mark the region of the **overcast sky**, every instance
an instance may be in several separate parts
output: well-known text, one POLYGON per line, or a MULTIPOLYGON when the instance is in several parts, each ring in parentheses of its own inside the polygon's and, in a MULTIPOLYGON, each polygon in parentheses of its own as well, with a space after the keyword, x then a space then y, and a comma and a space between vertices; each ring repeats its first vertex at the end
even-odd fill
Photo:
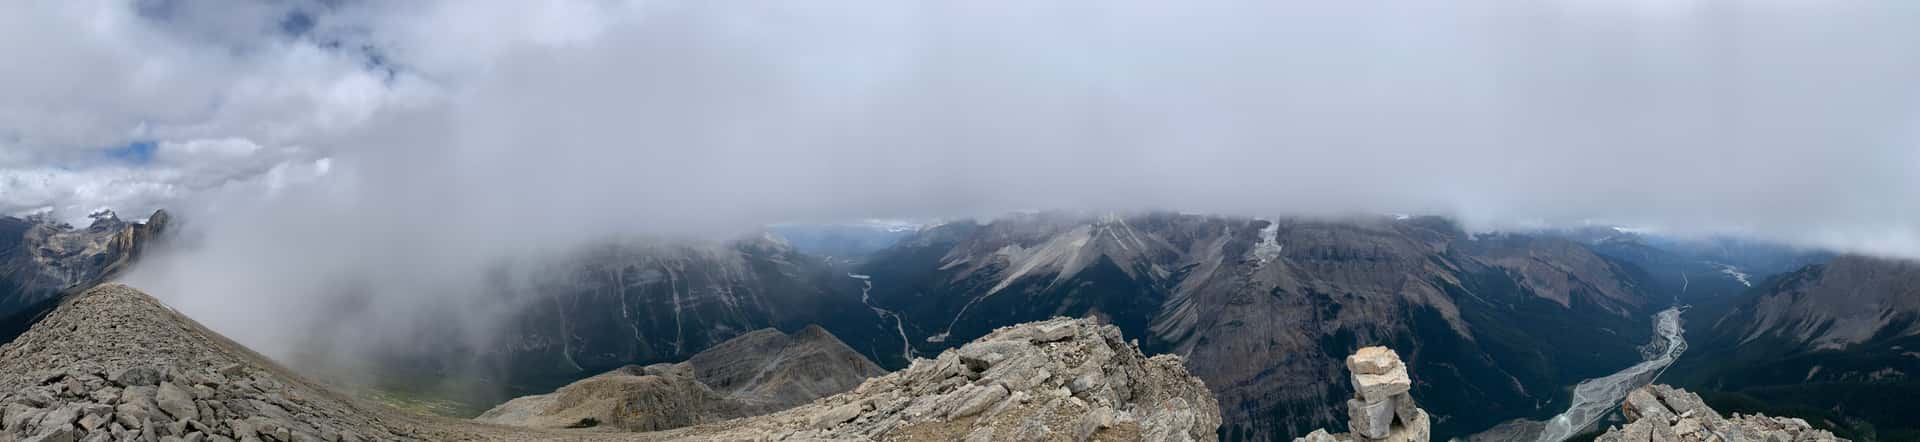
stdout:
POLYGON ((567 230, 726 231, 777 221, 975 215, 1025 209, 1164 209, 1251 214, 1416 212, 1454 215, 1485 227, 1594 221, 1681 230, 1729 230, 1797 242, 1920 257, 1920 27, 1920 5, 1911 2, 1566 0, 1535 2, 1138 2, 692 1, 598 2, 78 1, 14 3, 0 18, 0 51, 11 59, 0 75, 0 209, 15 214, 51 210, 71 219, 103 206, 134 214, 165 206, 207 217, 312 206, 258 200, 327 197, 339 222, 394 223, 421 217, 483 231, 529 222, 567 230))
POLYGON ((164 206, 188 224, 192 247, 142 265, 133 281, 253 345, 301 337, 291 318, 318 308, 343 284, 360 284, 429 306, 446 304, 424 293, 471 291, 478 271, 506 256, 619 234, 732 236, 771 222, 976 216, 1031 209, 1172 210, 1264 216, 1403 212, 1451 215, 1482 229, 1598 222, 1686 233, 1721 232, 1876 254, 1920 257, 1920 32, 1919 2, 1592 0, 1404 2, 918 1, 165 1, 68 0, 9 2, 0 21, 0 214, 51 212, 71 220, 102 207, 135 217, 164 206))

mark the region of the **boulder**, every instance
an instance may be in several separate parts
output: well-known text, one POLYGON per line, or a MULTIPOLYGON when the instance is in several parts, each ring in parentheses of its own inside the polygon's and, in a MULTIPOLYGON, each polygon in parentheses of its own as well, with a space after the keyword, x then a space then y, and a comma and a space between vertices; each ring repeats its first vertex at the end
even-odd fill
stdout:
POLYGON ((150 366, 135 366, 117 372, 109 377, 110 381, 123 387, 140 386, 154 386, 160 384, 162 375, 160 371, 150 366))
POLYGON ((1347 358, 1346 364, 1350 372, 1354 374, 1385 374, 1403 365, 1396 353, 1384 346, 1374 346, 1359 349, 1347 358))
POLYGON ((1367 402, 1357 398, 1347 401, 1350 420, 1350 431, 1368 438, 1377 439, 1387 437, 1391 432, 1395 414, 1395 409, 1393 401, 1367 402))
POLYGON ((198 410, 193 401, 193 395, 186 390, 179 387, 170 382, 162 382, 156 393, 156 402, 159 409, 177 420, 195 419, 199 417, 198 410))
POLYGON ((1354 388, 1360 398, 1370 403, 1387 401, 1394 396, 1410 392, 1411 381, 1405 369, 1402 367, 1383 374, 1355 374, 1350 378, 1354 388))

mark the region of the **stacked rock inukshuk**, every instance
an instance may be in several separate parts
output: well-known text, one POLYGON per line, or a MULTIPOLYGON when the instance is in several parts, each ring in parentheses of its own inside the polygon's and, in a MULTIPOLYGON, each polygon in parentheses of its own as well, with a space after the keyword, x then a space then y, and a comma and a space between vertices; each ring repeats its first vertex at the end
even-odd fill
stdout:
POLYGON ((1346 364, 1351 374, 1351 381, 1356 393, 1354 398, 1347 401, 1352 441, 1408 441, 1427 442, 1430 436, 1428 417, 1425 412, 1417 407, 1409 394, 1411 383, 1406 367, 1395 352, 1386 347, 1364 347, 1346 359, 1346 364))

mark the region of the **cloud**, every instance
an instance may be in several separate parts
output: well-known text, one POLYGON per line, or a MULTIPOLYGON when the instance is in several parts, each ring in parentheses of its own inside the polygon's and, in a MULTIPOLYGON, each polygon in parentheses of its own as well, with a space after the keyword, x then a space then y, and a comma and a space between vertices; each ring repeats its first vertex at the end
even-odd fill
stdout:
POLYGON ((1417 212, 1453 215, 1481 228, 1601 222, 1687 233, 1723 232, 1863 252, 1920 258, 1920 132, 1920 33, 1911 26, 1920 6, 1901 2, 1556 1, 1429 4, 1244 2, 816 2, 264 3, 230 15, 191 1, 157 11, 106 1, 35 5, 0 17, 0 50, 33 62, 0 73, 0 161, 13 169, 2 208, 139 204, 177 206, 206 233, 198 252, 144 272, 145 281, 173 293, 208 293, 206 305, 251 293, 323 291, 329 281, 364 278, 370 285, 431 293, 425 280, 461 278, 500 257, 622 233, 727 236, 770 222, 987 215, 1022 209, 1164 209, 1260 215, 1417 212), (145 139, 161 143, 153 167, 107 166, 98 149, 145 139))

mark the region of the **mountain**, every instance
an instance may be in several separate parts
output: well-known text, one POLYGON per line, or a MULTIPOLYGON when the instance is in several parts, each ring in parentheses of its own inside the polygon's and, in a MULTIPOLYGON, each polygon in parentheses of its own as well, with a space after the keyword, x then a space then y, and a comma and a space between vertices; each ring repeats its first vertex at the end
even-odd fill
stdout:
POLYGON ((631 431, 655 431, 777 411, 854 388, 866 379, 886 372, 819 327, 808 327, 790 335, 768 328, 738 336, 680 363, 625 367, 569 384, 553 393, 515 398, 488 411, 475 420, 492 423, 550 428, 576 428, 606 426, 631 431))
MULTIPOLYGON (((1059 319, 1007 328, 931 359, 919 359, 907 370, 868 380, 855 389, 775 414, 652 433, 605 432, 601 429, 559 430, 511 427, 413 414, 339 394, 211 331, 138 290, 119 284, 104 284, 65 299, 16 341, 0 346, 0 440, 34 441, 121 440, 361 441, 378 440, 568 441, 770 440, 777 436, 800 436, 807 440, 952 440, 958 434, 980 435, 970 440, 995 440, 1029 436, 1058 441, 1079 433, 1079 440, 1211 440, 1219 424, 1217 408, 1200 381, 1187 374, 1177 356, 1148 357, 1123 340, 1118 329, 1084 320, 1059 319)), ((745 373, 723 360, 704 382, 721 383, 745 373)), ((752 358, 762 346, 742 344, 743 348, 709 353, 709 358, 752 358)), ((805 331, 795 338, 804 343, 820 339, 805 331)), ((781 341, 769 336, 741 342, 758 343, 781 341)))
POLYGON ((0 216, 0 344, 25 331, 34 318, 57 306, 61 294, 81 290, 112 278, 130 266, 165 230, 170 218, 165 211, 156 211, 144 222, 122 221, 112 210, 94 213, 90 226, 77 229, 70 225, 39 217, 20 218, 0 216))
POLYGON ((1702 319, 1713 320, 1700 334, 1698 349, 1674 366, 1676 380, 1725 408, 1801 416, 1843 435, 1870 440, 1869 433, 1888 440, 1920 437, 1920 416, 1906 401, 1920 394, 1920 308, 1920 262, 1855 256, 1844 256, 1780 276, 1742 296, 1701 307, 1702 319))
MULTIPOLYGON (((860 283, 821 258, 799 252, 776 236, 764 235, 726 242, 615 240, 550 258, 529 259, 498 271, 494 291, 467 298, 492 305, 513 306, 482 330, 454 328, 476 320, 453 316, 476 309, 449 309, 431 312, 417 321, 425 331, 374 349, 369 363, 350 366, 321 346, 296 360, 318 373, 388 394, 405 403, 419 399, 447 405, 433 407, 450 416, 471 417, 504 400, 525 395, 549 392, 569 383, 626 366, 685 361, 728 340, 766 328, 794 331, 816 324, 871 361, 899 354, 897 340, 875 340, 895 336, 891 322, 883 325, 860 300, 860 283)), ((357 303, 363 308, 378 308, 377 299, 357 303)))
POLYGON ((1564 406, 1569 385, 1640 361, 1636 347, 1648 342, 1651 314, 1671 301, 1639 266, 1602 255, 1576 241, 1545 235, 1471 235, 1440 218, 1260 219, 1162 213, 1096 216, 1052 212, 1014 216, 984 224, 966 220, 925 229, 872 257, 856 272, 868 278, 873 306, 901 318, 901 340, 917 354, 932 354, 950 343, 979 337, 996 327, 1059 315, 1098 317, 1143 340, 1143 349, 1185 356, 1193 373, 1206 381, 1223 407, 1228 439, 1271 439, 1302 435, 1314 428, 1340 426, 1346 418, 1332 411, 1353 392, 1321 380, 1341 377, 1341 359, 1362 345, 1389 345, 1403 351, 1412 369, 1429 374, 1413 391, 1426 399, 1438 438, 1477 431, 1514 417, 1543 417, 1564 406))

